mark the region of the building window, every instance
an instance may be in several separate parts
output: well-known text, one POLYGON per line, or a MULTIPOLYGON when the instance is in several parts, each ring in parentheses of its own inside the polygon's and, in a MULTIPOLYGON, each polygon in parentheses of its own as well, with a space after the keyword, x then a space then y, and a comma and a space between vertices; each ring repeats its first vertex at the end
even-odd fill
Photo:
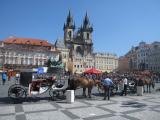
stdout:
POLYGON ((89 39, 89 33, 87 33, 87 39, 89 39))
POLYGON ((71 38, 72 34, 70 30, 68 33, 69 38, 71 38))
POLYGON ((23 58, 21 58, 21 64, 23 64, 23 58))

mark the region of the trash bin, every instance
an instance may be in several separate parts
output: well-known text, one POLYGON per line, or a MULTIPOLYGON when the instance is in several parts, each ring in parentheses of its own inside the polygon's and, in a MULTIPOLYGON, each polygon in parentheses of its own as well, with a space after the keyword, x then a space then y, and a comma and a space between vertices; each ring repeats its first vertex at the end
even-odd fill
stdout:
POLYGON ((138 96, 142 96, 143 94, 143 86, 137 86, 137 94, 138 96))
POLYGON ((67 90, 66 93, 66 97, 67 103, 73 103, 74 101, 75 96, 74 95, 74 90, 67 90))

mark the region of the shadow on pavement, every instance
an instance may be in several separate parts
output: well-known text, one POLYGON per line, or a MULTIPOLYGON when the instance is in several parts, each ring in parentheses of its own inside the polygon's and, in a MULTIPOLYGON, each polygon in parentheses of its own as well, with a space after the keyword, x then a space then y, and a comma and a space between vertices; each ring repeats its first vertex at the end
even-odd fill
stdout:
POLYGON ((146 104, 134 101, 125 101, 127 102, 123 102, 121 107, 129 107, 140 108, 148 106, 146 104))
POLYGON ((0 98, 0 105, 3 104, 10 104, 11 103, 11 99, 8 97, 4 97, 0 98))
MULTIPOLYGON (((21 104, 25 102, 25 103, 34 102, 39 102, 44 100, 47 101, 53 101, 55 100, 51 99, 51 97, 32 97, 20 98, 12 99, 14 98, 5 97, 1 97, 0 100, 0 105, 5 104, 21 104)), ((55 101, 59 101, 66 99, 63 97, 58 97, 55 101)))

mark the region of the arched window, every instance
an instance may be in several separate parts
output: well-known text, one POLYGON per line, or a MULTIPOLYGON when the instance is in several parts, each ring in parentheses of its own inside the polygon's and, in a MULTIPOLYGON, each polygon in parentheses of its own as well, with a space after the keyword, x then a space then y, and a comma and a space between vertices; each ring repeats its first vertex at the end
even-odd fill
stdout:
POLYGON ((68 33, 69 38, 71 38, 72 34, 72 32, 70 30, 68 33))

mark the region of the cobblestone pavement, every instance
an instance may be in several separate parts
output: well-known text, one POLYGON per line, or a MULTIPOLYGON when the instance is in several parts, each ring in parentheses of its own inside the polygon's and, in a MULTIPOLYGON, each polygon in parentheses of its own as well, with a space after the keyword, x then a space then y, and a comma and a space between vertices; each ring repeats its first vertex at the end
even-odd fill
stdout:
MULTIPOLYGON (((123 96, 112 96, 110 101, 106 100, 102 100, 103 97, 94 95, 93 94, 92 99, 82 97, 76 93, 76 97, 75 102, 71 104, 67 103, 65 99, 61 99, 56 101, 52 101, 46 97, 42 98, 33 98, 24 102, 15 104, 6 100, 6 102, 4 96, 0 98, 0 120, 107 120, 159 120, 160 118, 160 92, 156 92, 152 89, 152 93, 147 93, 142 96, 131 95, 123 96)), ((0 85, 0 91, 4 86, 0 85)))

